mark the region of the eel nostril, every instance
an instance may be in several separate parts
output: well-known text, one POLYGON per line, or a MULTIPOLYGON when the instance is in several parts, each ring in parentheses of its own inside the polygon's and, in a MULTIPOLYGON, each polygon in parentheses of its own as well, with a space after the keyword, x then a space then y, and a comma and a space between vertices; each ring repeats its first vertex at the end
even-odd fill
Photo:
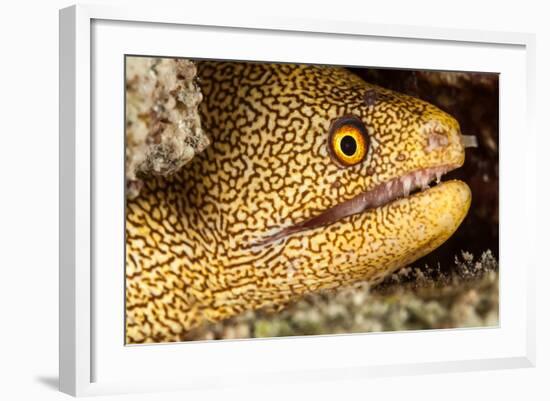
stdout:
POLYGON ((378 97, 377 92, 373 89, 368 89, 365 93, 363 99, 367 107, 368 106, 373 106, 376 104, 378 97))
POLYGON ((446 147, 449 143, 449 140, 446 134, 440 133, 433 131, 428 133, 427 138, 427 144, 425 150, 428 152, 430 152, 437 149, 442 147, 446 147))
POLYGON ((424 127, 424 131, 426 140, 425 151, 430 152, 442 148, 447 147, 450 143, 449 133, 450 127, 436 120, 432 120, 427 123, 424 127))

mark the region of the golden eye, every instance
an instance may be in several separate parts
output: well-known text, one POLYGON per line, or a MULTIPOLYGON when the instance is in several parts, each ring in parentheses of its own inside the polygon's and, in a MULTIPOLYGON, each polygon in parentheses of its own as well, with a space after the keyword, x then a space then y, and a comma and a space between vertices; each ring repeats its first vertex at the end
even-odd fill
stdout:
POLYGON ((331 126, 328 139, 328 146, 331 157, 339 164, 345 167, 353 166, 363 161, 367 153, 368 147, 368 134, 366 128, 360 119, 354 116, 347 116, 337 119, 331 126))

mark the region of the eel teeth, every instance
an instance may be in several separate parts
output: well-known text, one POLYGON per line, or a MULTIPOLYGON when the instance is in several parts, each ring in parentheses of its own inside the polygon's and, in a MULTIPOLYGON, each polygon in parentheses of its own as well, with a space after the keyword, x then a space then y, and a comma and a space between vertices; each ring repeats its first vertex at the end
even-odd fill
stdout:
POLYGON ((427 168, 411 172, 402 176, 380 184, 370 190, 363 192, 348 200, 340 203, 310 218, 267 234, 266 236, 254 242, 253 246, 258 246, 270 244, 286 237, 292 234, 330 224, 343 218, 375 208, 383 206, 397 199, 410 196, 411 192, 419 189, 423 190, 429 188, 429 184, 435 180, 439 185, 442 175, 460 166, 452 165, 443 165, 443 166, 427 168))

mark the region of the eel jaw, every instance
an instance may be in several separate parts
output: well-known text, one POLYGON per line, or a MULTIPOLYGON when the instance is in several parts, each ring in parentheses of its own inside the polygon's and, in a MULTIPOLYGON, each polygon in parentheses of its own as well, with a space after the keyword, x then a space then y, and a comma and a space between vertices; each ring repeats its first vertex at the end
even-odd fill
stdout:
POLYGON ((363 192, 348 200, 338 204, 324 211, 318 215, 293 225, 286 227, 275 233, 265 237, 254 243, 254 246, 258 246, 267 245, 293 234, 331 224, 349 216, 360 213, 386 205, 396 200, 407 197, 412 193, 419 190, 422 191, 429 189, 429 184, 435 181, 438 186, 441 176, 461 166, 448 164, 440 166, 426 168, 414 171, 381 184, 368 191, 363 192))

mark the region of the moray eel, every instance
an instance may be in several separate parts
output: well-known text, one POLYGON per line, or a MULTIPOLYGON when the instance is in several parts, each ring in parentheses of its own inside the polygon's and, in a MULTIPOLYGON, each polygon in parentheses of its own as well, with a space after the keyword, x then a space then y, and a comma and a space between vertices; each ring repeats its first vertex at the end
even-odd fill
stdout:
POLYGON ((465 217, 470 206, 471 192, 463 181, 438 182, 440 176, 463 165, 464 152, 457 120, 424 101, 367 83, 348 70, 338 67, 198 61, 198 73, 204 97, 200 111, 203 124, 213 143, 174 176, 149 178, 138 198, 126 202, 126 343, 183 341, 187 332, 206 322, 218 321, 249 310, 284 305, 309 292, 345 286, 362 279, 374 283, 435 249, 451 236, 465 217))

